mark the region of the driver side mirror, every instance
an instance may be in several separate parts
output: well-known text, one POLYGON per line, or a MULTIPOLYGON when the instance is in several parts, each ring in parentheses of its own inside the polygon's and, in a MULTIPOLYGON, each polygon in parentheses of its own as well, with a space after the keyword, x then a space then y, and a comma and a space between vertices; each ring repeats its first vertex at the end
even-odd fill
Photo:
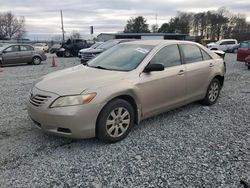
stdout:
POLYGON ((155 71, 163 71, 164 70, 164 66, 161 64, 148 64, 145 68, 143 72, 147 73, 155 71))

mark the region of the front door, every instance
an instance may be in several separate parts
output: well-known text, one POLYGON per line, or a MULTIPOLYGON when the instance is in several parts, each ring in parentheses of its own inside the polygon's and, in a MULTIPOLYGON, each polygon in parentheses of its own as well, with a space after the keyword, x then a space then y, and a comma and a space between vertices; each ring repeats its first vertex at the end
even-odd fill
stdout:
POLYGON ((18 45, 15 45, 11 46, 7 48, 4 50, 2 55, 3 57, 3 63, 6 64, 14 64, 19 63, 20 59, 20 54, 19 47, 18 45))
POLYGON ((185 95, 186 91, 185 72, 185 66, 182 64, 180 56, 179 49, 177 45, 169 45, 164 47, 160 50, 156 54, 150 61, 151 64, 160 64, 164 65, 165 69, 164 71, 145 73, 144 72, 140 74, 139 82, 137 86, 139 89, 142 108, 142 116, 145 118, 164 111, 175 107, 180 105, 184 103, 185 95))

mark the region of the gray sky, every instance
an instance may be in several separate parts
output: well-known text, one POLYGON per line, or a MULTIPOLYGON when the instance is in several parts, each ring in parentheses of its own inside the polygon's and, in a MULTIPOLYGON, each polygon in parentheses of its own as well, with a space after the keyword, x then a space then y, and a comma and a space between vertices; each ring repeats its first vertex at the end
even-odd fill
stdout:
POLYGON ((250 23, 250 0, 179 0, 87 0, 69 0, 65 1, 59 0, 36 0, 38 1, 30 0, 0 0, 0 12, 10 11, 17 16, 25 16, 26 20, 26 24, 27 36, 32 39, 42 39, 46 38, 51 39, 51 37, 61 34, 60 17, 60 9, 63 10, 66 35, 70 35, 72 30, 77 30, 84 36, 84 34, 89 34, 89 27, 93 24, 95 34, 98 34, 102 32, 113 32, 122 31, 128 19, 140 15, 145 17, 150 25, 155 23, 156 12, 158 15, 158 24, 160 25, 176 15, 177 11, 198 12, 210 10, 215 10, 224 5, 230 12, 237 13, 246 14, 247 19, 250 23))

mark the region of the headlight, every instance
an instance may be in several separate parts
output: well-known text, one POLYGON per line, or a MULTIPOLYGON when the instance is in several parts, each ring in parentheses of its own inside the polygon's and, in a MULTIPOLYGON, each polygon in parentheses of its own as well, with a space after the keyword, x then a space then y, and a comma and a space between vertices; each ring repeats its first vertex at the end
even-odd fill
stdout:
POLYGON ((79 95, 69 96, 65 96, 57 98, 51 105, 50 107, 52 108, 55 107, 60 107, 76 105, 87 104, 96 96, 96 93, 90 93, 92 94, 79 95))

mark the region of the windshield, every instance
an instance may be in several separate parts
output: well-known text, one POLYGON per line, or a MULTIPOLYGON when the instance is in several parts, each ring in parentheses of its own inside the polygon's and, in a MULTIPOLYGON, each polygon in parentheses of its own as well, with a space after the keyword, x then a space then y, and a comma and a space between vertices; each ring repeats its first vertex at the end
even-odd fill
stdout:
POLYGON ((105 49, 105 50, 110 48, 116 45, 117 43, 118 45, 118 41, 114 41, 112 40, 113 41, 108 41, 104 43, 97 48, 101 49, 105 49))
POLYGON ((113 70, 122 71, 130 71, 134 69, 138 66, 151 50, 154 47, 150 45, 124 44, 119 44, 108 50, 104 52, 92 60, 88 63, 88 66, 103 69, 113 70))

